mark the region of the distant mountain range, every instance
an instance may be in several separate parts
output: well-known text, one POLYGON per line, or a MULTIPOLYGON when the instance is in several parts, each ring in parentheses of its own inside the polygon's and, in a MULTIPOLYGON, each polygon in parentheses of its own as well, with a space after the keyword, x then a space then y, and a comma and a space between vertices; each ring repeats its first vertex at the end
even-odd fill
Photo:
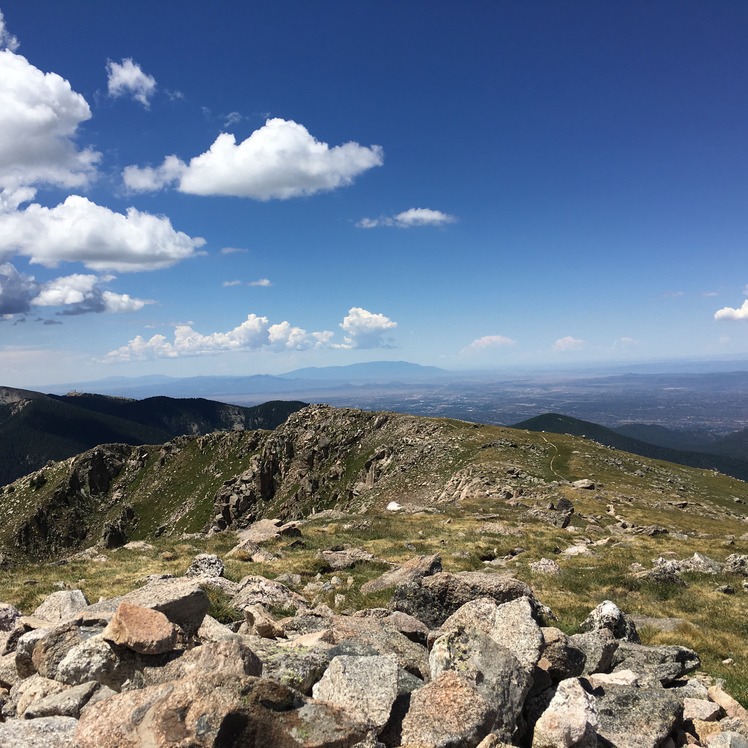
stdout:
POLYGON ((135 378, 117 377, 88 382, 79 382, 45 388, 52 392, 87 391, 133 398, 141 398, 163 395, 174 397, 206 397, 210 399, 240 399, 244 402, 262 399, 267 396, 308 399, 308 393, 319 393, 322 400, 326 389, 338 392, 347 387, 373 386, 401 384, 411 385, 432 383, 453 375, 443 369, 400 361, 377 361, 340 366, 302 368, 278 375, 168 377, 159 375, 135 378))
POLYGON ((159 397, 136 400, 93 394, 46 395, 38 392, 2 387, 0 391, 0 486, 39 468, 49 461, 65 459, 103 443, 160 444, 180 435, 232 430, 273 429, 306 404, 298 401, 286 402, 275 401, 252 407, 244 407, 199 399, 178 399, 159 397))
POLYGON ((710 452, 679 448, 685 445, 701 444, 698 433, 680 432, 657 426, 636 424, 616 429, 610 429, 594 423, 554 413, 547 413, 515 424, 511 427, 537 432, 545 431, 584 437, 617 449, 649 458, 672 462, 698 468, 715 470, 748 482, 748 461, 734 455, 746 455, 745 445, 748 433, 744 430, 719 439, 709 439, 710 452), (641 434, 656 438, 660 441, 680 446, 665 446, 635 438, 629 434, 641 434), (717 449, 726 450, 722 452, 711 451, 717 449))

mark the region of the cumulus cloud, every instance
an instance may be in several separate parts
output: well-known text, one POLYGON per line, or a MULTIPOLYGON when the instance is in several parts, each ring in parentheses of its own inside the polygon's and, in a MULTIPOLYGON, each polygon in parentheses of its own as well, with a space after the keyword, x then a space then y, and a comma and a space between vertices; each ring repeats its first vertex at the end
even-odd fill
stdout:
POLYGON ((242 285, 242 281, 236 280, 233 280, 229 281, 224 281, 222 284, 223 287, 234 287, 242 285))
POLYGON ((272 284, 270 280, 266 278, 262 278, 249 282, 248 285, 252 287, 270 287, 272 284))
POLYGON ((22 211, 0 212, 0 258, 5 254, 16 253, 29 257, 31 261, 49 267, 56 267, 62 261, 80 262, 92 270, 139 271, 169 267, 182 260, 193 256, 206 241, 199 237, 193 238, 173 228, 168 218, 153 215, 129 208, 125 214, 117 213, 96 204, 81 196, 73 195, 52 209, 33 203, 22 211))
POLYGON ((220 250, 220 254, 228 255, 229 254, 242 254, 250 252, 247 248, 229 247, 224 247, 220 250))
POLYGON ((2 11, 0 11, 0 49, 7 49, 14 52, 18 49, 20 45, 16 37, 10 34, 7 30, 2 11))
POLYGON ((293 121, 273 118, 237 145, 235 135, 221 132, 208 151, 191 159, 188 165, 173 156, 167 157, 162 165, 157 168, 128 166, 122 175, 129 189, 153 190, 176 184, 179 191, 190 194, 246 197, 262 201, 311 195, 349 185, 359 174, 383 163, 383 149, 379 146, 364 147, 354 142, 332 147, 314 138, 304 126, 293 121))
POLYGON ((737 308, 725 307, 715 312, 714 317, 715 320, 744 320, 748 319, 748 299, 743 302, 741 307, 737 308))
POLYGON ((340 347, 345 348, 367 349, 376 348, 394 348, 393 342, 385 336, 387 332, 397 327, 397 323, 393 321, 384 315, 370 312, 360 307, 352 307, 340 325, 346 334, 343 343, 340 347))
POLYGON ((578 350, 584 347, 585 343, 583 340, 575 338, 571 336, 566 336, 555 341, 552 348, 555 351, 561 352, 578 350))
POLYGON ((334 333, 328 331, 308 332, 285 321, 272 325, 267 317, 250 314, 242 324, 226 332, 217 332, 205 335, 195 331, 190 324, 179 325, 175 328, 173 340, 169 340, 163 335, 157 334, 148 339, 138 336, 123 346, 107 354, 106 361, 125 361, 207 355, 230 351, 247 351, 264 349, 277 350, 303 350, 327 346, 334 333))
POLYGON ((411 208, 393 216, 384 216, 374 219, 365 217, 356 223, 356 227, 368 229, 385 226, 389 227, 406 228, 430 226, 444 226, 458 221, 458 217, 438 211, 426 208, 411 208))
POLYGON ((135 63, 132 58, 124 58, 120 64, 109 60, 107 64, 108 82, 108 94, 113 97, 130 96, 147 108, 150 106, 150 100, 155 92, 156 86, 155 78, 143 72, 139 64, 135 63))
POLYGON ((20 273, 11 263, 5 263, 0 266, 0 315, 13 315, 28 312, 30 308, 32 299, 36 296, 38 286, 33 277, 20 273))
POLYGON ((86 186, 93 176, 100 154, 90 149, 78 149, 74 140, 78 126, 92 117, 90 109, 83 96, 73 91, 68 81, 54 73, 44 73, 8 47, 0 51, 0 187, 10 190, 38 183, 47 183, 68 188, 86 186))
POLYGON ((166 157, 162 165, 156 168, 148 167, 139 168, 134 166, 125 167, 123 171, 123 181, 126 187, 135 192, 143 192, 156 191, 179 180, 186 168, 185 164, 174 155, 166 157))
POLYGON ((102 284, 113 280, 112 276, 99 277, 91 274, 74 274, 57 278, 43 285, 38 294, 31 303, 36 306, 49 307, 58 306, 65 307, 59 314, 64 316, 106 312, 117 313, 139 311, 153 301, 134 298, 126 294, 118 294, 102 288, 102 284))
POLYGON ((476 339, 462 349, 461 354, 466 355, 481 353, 488 350, 515 345, 516 341, 508 337, 501 335, 489 335, 476 339))

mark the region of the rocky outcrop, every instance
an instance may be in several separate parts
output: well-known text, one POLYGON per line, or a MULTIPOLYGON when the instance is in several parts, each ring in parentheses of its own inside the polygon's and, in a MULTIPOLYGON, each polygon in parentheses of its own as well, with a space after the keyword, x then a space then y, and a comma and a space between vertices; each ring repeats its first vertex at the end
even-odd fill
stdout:
MULTIPOLYGON (((736 745, 748 731, 748 712, 719 687, 686 678, 699 663, 696 653, 679 646, 645 646, 635 641, 628 617, 607 600, 585 621, 586 632, 569 636, 538 621, 543 608, 526 585, 499 574, 438 572, 401 585, 427 589, 431 604, 413 608, 423 616, 377 608, 340 616, 324 606, 314 607, 277 581, 252 576, 237 585, 250 614, 239 634, 207 617, 194 578, 164 579, 116 599, 66 610, 57 594, 36 610, 54 620, 22 616, 9 606, 0 606, 5 633, 26 632, 6 639, 9 654, 0 657, 1 745, 64 748, 139 748, 143 746, 277 746, 281 748, 333 748, 462 747, 591 748, 604 745, 650 748, 681 745, 736 745), (273 618, 273 606, 296 611, 291 617, 273 618)), ((421 559, 410 567, 423 568, 421 559)))

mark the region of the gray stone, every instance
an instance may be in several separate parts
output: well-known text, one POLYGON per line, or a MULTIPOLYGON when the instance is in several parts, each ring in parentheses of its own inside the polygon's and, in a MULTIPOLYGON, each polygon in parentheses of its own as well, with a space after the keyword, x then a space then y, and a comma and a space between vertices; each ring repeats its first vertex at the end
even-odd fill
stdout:
POLYGON ((502 646, 507 648, 517 659, 524 670, 529 673, 533 670, 539 659, 543 641, 541 630, 533 617, 533 610, 529 600, 523 596, 510 602, 499 605, 492 598, 480 598, 466 603, 446 620, 442 626, 444 632, 457 629, 476 630, 485 633, 502 646))
POLYGON ((597 735, 596 731, 598 724, 596 703, 594 698, 588 694, 577 679, 568 679, 560 682, 548 707, 535 724, 532 743, 533 748, 595 748, 597 744, 597 735))
POLYGON ((64 690, 65 686, 58 682, 35 674, 19 682, 10 690, 9 699, 3 712, 20 717, 24 716, 27 708, 36 701, 64 690))
POLYGON ((10 720, 0 724, 0 744, 5 748, 77 748, 75 737, 78 720, 71 717, 47 717, 31 720, 10 720))
POLYGON ((392 706, 398 694, 398 666, 396 658, 392 655, 370 657, 338 656, 333 659, 321 680, 313 686, 313 695, 316 700, 328 702, 344 710, 351 719, 378 731, 384 727, 389 719, 392 706))
POLYGON ((189 635, 196 633, 200 626, 210 604, 206 594, 195 580, 183 578, 167 578, 155 580, 123 596, 102 601, 94 604, 82 611, 82 615, 94 615, 109 612, 114 612, 122 601, 160 611, 171 621, 179 626, 189 635))
POLYGON ((582 675, 588 675, 594 673, 607 672, 612 665, 613 656, 618 646, 618 641, 609 629, 604 628, 584 633, 572 635, 569 639, 570 645, 584 652, 585 658, 585 663, 582 675))
POLYGON ((699 667, 700 663, 698 656, 693 650, 675 645, 650 647, 626 641, 620 641, 619 646, 614 655, 612 664, 614 671, 626 669, 634 671, 639 677, 642 683, 650 682, 665 686, 699 667))
POLYGON ((394 587, 407 582, 413 582, 425 577, 442 571, 441 557, 437 554, 433 555, 414 557, 397 568, 386 572, 382 576, 364 583, 361 587, 361 593, 370 594, 394 587))
POLYGON ((217 555, 204 553, 195 557, 185 573, 185 577, 223 577, 225 569, 223 561, 217 555))
POLYGON ((662 688, 642 688, 635 686, 623 686, 607 685, 602 693, 595 692, 598 716, 598 734, 612 745, 630 748, 658 748, 671 732, 682 714, 682 706, 678 698, 662 688))
POLYGON ((491 730, 503 739, 511 739, 525 699, 532 682, 531 674, 508 648, 499 644, 489 635, 475 628, 454 628, 437 639, 434 644, 429 657, 432 678, 437 679, 443 672, 456 672, 475 689, 498 716, 491 730))
POLYGON ((62 716, 78 718, 82 710, 100 686, 97 682, 90 681, 80 685, 71 687, 59 692, 34 701, 26 710, 24 714, 25 718, 30 719, 45 717, 62 716))
POLYGON ((9 632, 14 629, 18 620, 22 615, 20 611, 10 604, 4 603, 0 603, 0 632, 9 632))
POLYGON ((94 680, 98 682, 106 682, 110 673, 116 668, 117 658, 112 649, 111 645, 98 635, 71 648, 60 662, 56 670, 56 676, 62 682, 71 685, 78 685, 94 680))
POLYGON ((375 557, 370 553, 356 548, 341 550, 322 550, 319 555, 320 560, 324 566, 326 571, 339 571, 351 568, 362 563, 374 561, 375 557))
POLYGON ((616 638, 638 643, 640 640, 633 621, 626 615, 611 600, 605 600, 593 610, 581 625, 580 629, 585 632, 604 628, 610 630, 616 638))
POLYGON ((461 572, 456 574, 441 572, 413 582, 407 582, 396 587, 389 607, 393 610, 399 610, 414 616, 431 628, 438 628, 451 615, 466 603, 481 597, 488 597, 499 603, 505 603, 523 596, 533 600, 532 591, 528 585, 520 581, 504 575, 479 572, 461 572))
POLYGON ((63 590, 53 593, 46 598, 42 604, 38 606, 34 612, 34 617, 54 623, 66 621, 70 620, 80 611, 87 607, 89 604, 84 594, 80 589, 74 590, 63 590))
POLYGON ((252 606, 260 604, 270 612, 283 612, 287 615, 292 615, 299 611, 309 611, 309 605, 303 597, 282 584, 259 576, 247 576, 240 581, 239 590, 231 600, 231 605, 235 608, 242 611, 252 606))

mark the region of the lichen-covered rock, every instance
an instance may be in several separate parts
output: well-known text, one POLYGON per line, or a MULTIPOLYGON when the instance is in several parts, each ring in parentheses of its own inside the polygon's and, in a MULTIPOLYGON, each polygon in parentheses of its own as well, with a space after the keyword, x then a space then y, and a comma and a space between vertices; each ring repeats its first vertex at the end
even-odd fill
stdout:
POLYGON ((195 557, 185 573, 186 577, 223 577, 225 569, 223 562, 217 555, 204 553, 195 557))
POLYGON ((530 672, 508 648, 499 644, 490 636, 475 628, 453 628, 435 641, 429 657, 432 679, 438 679, 442 673, 453 672, 459 675, 477 691, 496 714, 496 722, 490 727, 502 739, 511 739, 532 681, 530 672))
POLYGON ((598 734, 613 745, 629 748, 659 748, 671 732, 682 715, 682 705, 678 698, 665 689, 653 687, 645 688, 634 686, 616 686, 611 684, 605 687, 603 693, 595 695, 598 717, 598 734))
POLYGON ((593 610, 580 626, 581 631, 585 632, 603 629, 611 630, 616 639, 622 639, 637 643, 641 641, 632 620, 626 615, 611 600, 605 600, 593 610))

